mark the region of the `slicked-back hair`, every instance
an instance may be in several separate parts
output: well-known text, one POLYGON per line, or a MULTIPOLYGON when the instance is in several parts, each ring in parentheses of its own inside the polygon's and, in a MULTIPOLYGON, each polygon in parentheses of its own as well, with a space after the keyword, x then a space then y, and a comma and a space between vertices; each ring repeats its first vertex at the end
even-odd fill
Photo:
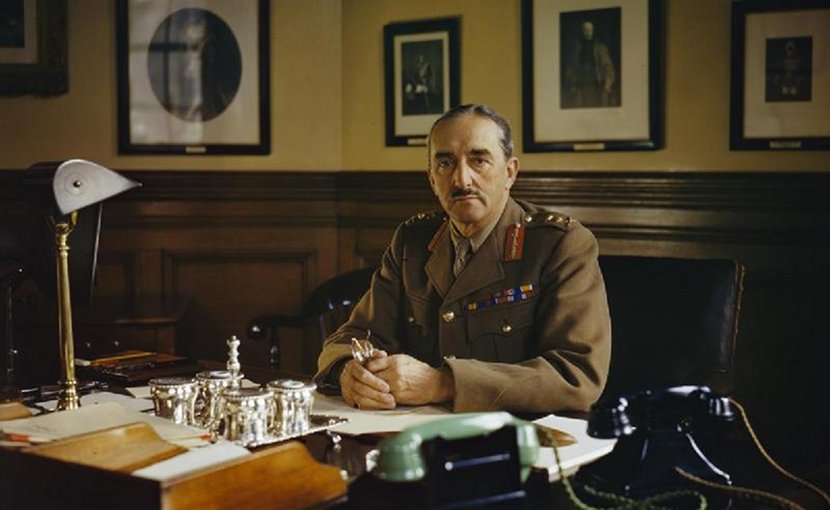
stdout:
MULTIPOLYGON (((501 132, 500 143, 502 150, 506 160, 512 158, 514 146, 510 124, 505 118, 486 104, 463 104, 452 108, 444 113, 435 121, 430 130, 428 138, 428 160, 431 158, 431 137, 436 127, 444 121, 465 115, 472 114, 487 118, 493 121, 499 128, 501 132)), ((431 168, 431 161, 428 162, 428 168, 431 168)))

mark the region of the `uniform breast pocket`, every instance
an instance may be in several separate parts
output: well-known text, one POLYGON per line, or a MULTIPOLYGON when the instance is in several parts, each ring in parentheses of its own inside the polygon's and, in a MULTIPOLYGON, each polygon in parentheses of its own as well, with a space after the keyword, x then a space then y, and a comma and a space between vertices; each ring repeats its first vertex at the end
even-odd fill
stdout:
POLYGON ((409 295, 408 300, 409 308, 405 317, 405 331, 406 351, 414 357, 423 361, 428 361, 432 356, 435 347, 432 333, 430 327, 429 312, 430 308, 428 302, 417 297, 409 295))
POLYGON ((493 361, 513 363, 526 359, 527 345, 533 332, 533 326, 537 300, 532 300, 519 303, 506 305, 497 305, 473 312, 469 315, 468 324, 468 340, 471 345, 471 353, 474 358, 486 361, 493 361))

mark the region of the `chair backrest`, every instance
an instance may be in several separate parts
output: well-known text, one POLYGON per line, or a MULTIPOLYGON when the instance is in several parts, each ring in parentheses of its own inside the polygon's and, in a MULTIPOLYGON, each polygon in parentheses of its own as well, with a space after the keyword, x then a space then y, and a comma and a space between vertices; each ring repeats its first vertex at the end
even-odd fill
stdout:
POLYGON ((348 319, 353 308, 369 287, 376 267, 368 267, 346 272, 329 279, 313 290, 303 304, 299 315, 304 317, 315 318, 318 326, 320 342, 333 332, 348 319))
POLYGON ((316 361, 322 347, 322 341, 348 319, 355 305, 370 286, 372 276, 376 268, 370 267, 347 272, 331 278, 315 288, 302 304, 299 313, 292 315, 276 313, 260 314, 250 320, 246 329, 246 338, 255 341, 267 340, 270 344, 268 366, 275 370, 285 370, 281 364, 282 352, 280 332, 283 328, 299 329, 303 330, 303 338, 299 373, 312 374, 316 371, 316 361), (312 325, 317 329, 313 334, 310 330, 312 325))
POLYGON ((732 392, 735 345, 745 268, 733 260, 717 259, 686 259, 604 255, 599 258, 607 292, 611 316, 613 344, 610 374, 604 395, 608 396, 662 386, 685 384, 707 385, 720 392, 732 392))

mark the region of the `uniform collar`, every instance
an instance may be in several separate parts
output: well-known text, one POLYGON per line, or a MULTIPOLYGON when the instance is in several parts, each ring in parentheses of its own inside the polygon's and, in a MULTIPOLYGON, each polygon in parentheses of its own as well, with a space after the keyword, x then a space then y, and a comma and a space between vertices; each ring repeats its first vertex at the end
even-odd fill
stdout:
POLYGON ((504 271, 502 265, 504 239, 508 229, 516 223, 522 222, 524 212, 520 205, 511 198, 508 198, 504 211, 480 245, 475 256, 471 258, 464 270, 456 279, 452 272, 453 246, 448 228, 438 237, 431 255, 426 264, 426 272, 434 287, 446 302, 457 300, 497 281, 504 279, 504 271))
MULTIPOLYGON (((484 228, 472 236, 466 238, 470 243, 472 253, 476 253, 499 222, 500 216, 484 228)), ((454 223, 450 220, 450 234, 453 246, 457 250, 459 244, 464 237, 456 227, 454 223)))

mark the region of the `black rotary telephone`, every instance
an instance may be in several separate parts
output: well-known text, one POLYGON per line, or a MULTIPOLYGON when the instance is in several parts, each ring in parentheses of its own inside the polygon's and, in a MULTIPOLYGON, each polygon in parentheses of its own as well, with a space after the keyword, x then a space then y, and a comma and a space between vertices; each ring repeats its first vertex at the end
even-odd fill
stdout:
POLYGON ((580 469, 576 477, 577 484, 603 491, 638 498, 661 492, 691 488, 693 483, 678 474, 678 468, 695 477, 720 484, 731 485, 731 477, 708 459, 700 447, 696 437, 724 434, 737 417, 728 397, 717 395, 707 386, 675 386, 661 389, 643 391, 602 401, 592 407, 588 421, 588 435, 599 438, 618 438, 617 444, 610 454, 580 469))

